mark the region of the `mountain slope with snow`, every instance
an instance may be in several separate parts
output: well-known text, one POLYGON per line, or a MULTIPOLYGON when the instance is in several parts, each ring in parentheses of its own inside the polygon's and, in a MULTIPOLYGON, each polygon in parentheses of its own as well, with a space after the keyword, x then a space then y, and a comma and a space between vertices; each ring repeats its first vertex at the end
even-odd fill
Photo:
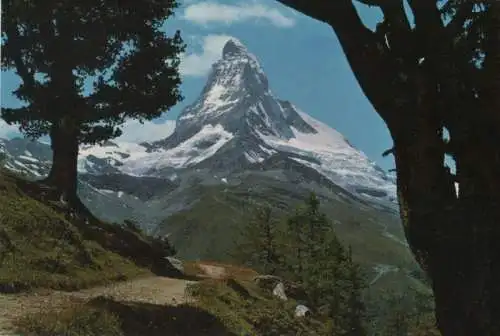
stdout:
MULTIPOLYGON (((269 82, 257 59, 239 41, 232 39, 223 47, 221 59, 215 63, 205 86, 197 99, 182 111, 174 125, 173 120, 164 125, 149 123, 142 125, 132 122, 124 126, 125 135, 96 146, 81 145, 79 156, 79 194, 83 202, 100 218, 114 222, 135 219, 145 230, 162 235, 168 234, 182 257, 217 259, 233 248, 234 239, 240 224, 249 222, 259 205, 271 206, 274 213, 285 214, 313 192, 320 198, 323 209, 333 221, 338 235, 353 247, 357 257, 367 268, 395 264, 412 273, 416 266, 409 252, 397 212, 394 177, 388 175, 337 131, 312 117, 288 101, 280 99, 271 91, 269 82)), ((49 144, 19 139, 0 139, 0 152, 6 155, 4 166, 39 179, 48 173, 52 156, 49 144)))
POLYGON ((214 64, 206 84, 199 97, 180 114, 172 134, 156 141, 137 143, 111 141, 101 147, 83 147, 80 154, 79 168, 81 172, 94 173, 123 173, 136 176, 166 177, 183 170, 207 169, 230 178, 231 174, 260 165, 263 170, 266 162, 277 155, 284 160, 290 160, 313 169, 333 183, 362 197, 393 202, 397 196, 393 179, 362 153, 356 149, 338 132, 301 111, 290 102, 278 99, 270 89, 268 80, 257 59, 237 40, 231 39, 224 46, 221 59, 214 64))
MULTIPOLYGON (((150 123, 125 125, 125 130, 129 134, 97 146, 81 145, 78 166, 80 175, 103 176, 90 179, 97 189, 105 189, 107 176, 123 174, 130 177, 123 180, 136 186, 138 179, 149 177, 159 181, 168 180, 186 186, 193 179, 200 183, 233 185, 239 183, 246 172, 267 172, 283 183, 312 182, 328 186, 333 191, 337 193, 340 186, 348 193, 369 202, 396 210, 396 189, 393 177, 388 175, 346 140, 342 134, 300 110, 290 102, 277 98, 270 89, 269 82, 256 57, 238 40, 230 39, 224 46, 220 60, 214 63, 206 84, 198 98, 182 111, 174 125, 172 121, 164 125, 150 123)), ((46 175, 50 166, 51 155, 50 146, 21 139, 0 140, 0 149, 9 154, 6 166, 10 169, 24 172, 39 178, 46 175)))

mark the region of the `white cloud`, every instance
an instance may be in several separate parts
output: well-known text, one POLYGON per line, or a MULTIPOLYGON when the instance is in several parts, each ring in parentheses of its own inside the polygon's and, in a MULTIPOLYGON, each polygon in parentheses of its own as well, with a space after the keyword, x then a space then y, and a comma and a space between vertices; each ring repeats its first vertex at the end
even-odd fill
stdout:
POLYGON ((168 120, 163 123, 157 124, 152 122, 146 121, 142 124, 138 121, 134 119, 128 121, 123 125, 121 127, 123 134, 115 140, 119 141, 137 143, 154 141, 163 139, 171 135, 175 128, 175 121, 171 120, 168 120))
POLYGON ((230 5, 207 1, 193 4, 187 6, 183 14, 183 19, 202 25, 216 22, 230 24, 237 22, 260 19, 265 20, 278 27, 287 28, 294 26, 295 22, 292 18, 285 16, 282 12, 275 8, 256 3, 250 4, 242 2, 236 5, 230 5))
POLYGON ((15 125, 8 125, 4 120, 0 118, 0 138, 7 138, 9 139, 17 136, 21 136, 17 126, 15 125))
POLYGON ((223 47, 227 41, 234 37, 227 35, 206 35, 203 39, 200 53, 195 53, 185 54, 181 56, 180 73, 185 76, 205 76, 210 70, 213 63, 220 59, 223 47))

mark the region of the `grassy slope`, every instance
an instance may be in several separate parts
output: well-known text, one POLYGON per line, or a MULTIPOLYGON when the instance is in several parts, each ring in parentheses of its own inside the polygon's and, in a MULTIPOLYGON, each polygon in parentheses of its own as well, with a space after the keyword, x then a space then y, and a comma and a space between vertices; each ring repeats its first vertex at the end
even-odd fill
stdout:
POLYGON ((0 292, 15 292, 39 287, 71 290, 118 280, 123 280, 141 275, 151 274, 151 270, 157 271, 166 266, 161 264, 161 251, 155 251, 149 241, 139 233, 118 226, 97 221, 87 223, 77 219, 67 219, 62 210, 58 209, 55 203, 45 202, 39 200, 40 191, 36 184, 24 180, 11 173, 0 171, 0 292))
MULTIPOLYGON (((178 250, 181 257, 188 259, 204 259, 229 260, 227 252, 233 250, 240 227, 249 221, 255 212, 256 204, 270 204, 274 207, 276 216, 284 216, 293 208, 293 204, 299 204, 304 200, 288 194, 289 199, 283 198, 286 193, 278 190, 267 190, 260 193, 250 192, 234 187, 207 186, 200 190, 200 200, 187 210, 179 212, 167 218, 160 227, 160 232, 171 233, 170 238, 178 250)), ((393 265, 412 270, 416 267, 415 261, 407 248, 393 239, 384 236, 384 226, 392 234, 400 239, 404 239, 398 219, 391 215, 371 210, 360 209, 359 205, 335 200, 330 200, 322 204, 322 208, 335 222, 335 229, 340 238, 347 244, 352 246, 355 260, 366 265, 372 265, 380 263, 393 265)))
POLYGON ((197 299, 196 306, 218 317, 226 328, 235 335, 264 335, 268 336, 277 335, 326 335, 326 324, 313 319, 301 319, 294 316, 295 308, 297 304, 293 299, 286 301, 281 301, 265 291, 259 288, 251 281, 231 279, 221 280, 207 280, 193 285, 187 290, 197 299))
MULTIPOLYGON (((328 335, 325 331, 325 324, 315 319, 299 319, 293 316, 297 303, 288 292, 289 300, 284 302, 272 295, 269 289, 260 288, 252 279, 259 274, 250 268, 216 262, 208 262, 204 261, 200 264, 218 267, 222 267, 225 271, 224 275, 219 278, 208 279, 189 285, 186 291, 189 304, 216 317, 231 335, 264 335, 268 336, 289 335, 328 335)), ((206 274, 206 270, 199 266, 199 262, 185 262, 185 271, 192 275, 198 276, 206 274)))

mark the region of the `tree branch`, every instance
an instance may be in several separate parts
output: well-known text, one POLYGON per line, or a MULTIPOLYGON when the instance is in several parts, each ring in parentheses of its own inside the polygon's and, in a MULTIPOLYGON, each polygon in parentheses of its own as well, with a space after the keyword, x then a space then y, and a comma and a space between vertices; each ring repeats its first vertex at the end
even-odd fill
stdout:
POLYGON ((327 23, 329 23, 330 15, 335 10, 337 6, 337 2, 345 1, 343 0, 304 0, 276 0, 286 6, 291 8, 305 15, 320 21, 327 23))
POLYGON ((409 21, 406 15, 403 2, 402 0, 396 1, 383 1, 379 0, 378 2, 381 2, 380 8, 384 15, 384 19, 391 27, 390 35, 387 36, 392 51, 397 55, 405 59, 410 64, 415 64, 417 57, 414 46, 414 39, 409 21))
POLYGON ((395 147, 391 147, 393 148, 388 149, 382 153, 382 157, 387 157, 388 155, 393 154, 394 156, 395 152, 395 147))
POLYGON ((342 1, 343 6, 338 8, 336 12, 331 15, 330 24, 334 30, 342 46, 346 56, 355 76, 365 95, 370 101, 376 110, 392 131, 401 126, 397 123, 399 109, 396 101, 405 97, 398 97, 398 93, 396 89, 396 85, 404 85, 404 83, 395 83, 400 79, 399 75, 401 71, 400 66, 395 58, 384 49, 385 41, 369 29, 365 27, 354 6, 351 1, 342 1))
POLYGON ((7 37, 7 41, 6 43, 11 55, 15 65, 17 74, 20 76, 24 84, 28 90, 33 92, 35 91, 36 83, 33 73, 29 71, 28 67, 23 61, 21 52, 22 48, 22 39, 20 35, 17 27, 15 23, 11 22, 7 22, 5 26, 5 33, 7 37))
MULTIPOLYGON (((397 115, 400 109, 399 102, 404 101, 406 97, 399 97, 398 88, 406 83, 399 82, 402 69, 400 65, 391 54, 387 53, 384 40, 365 26, 351 0, 276 0, 281 3, 306 15, 329 24, 334 30, 338 38, 353 72, 365 95, 392 131, 400 126, 397 115)), ((397 6, 392 6, 388 11, 400 25, 404 22, 404 18, 400 16, 397 6)), ((368 3, 389 6, 387 0, 368 1, 368 3)))
POLYGON ((435 48, 439 46, 440 40, 444 32, 444 26, 439 9, 438 9, 436 0, 409 0, 408 2, 413 13, 415 22, 418 39, 418 47, 426 51, 434 50, 436 52, 435 48))
POLYGON ((387 6, 394 5, 394 1, 392 0, 356 0, 360 3, 370 6, 383 7, 387 6))
POLYGON ((492 2, 489 8, 486 16, 488 20, 486 24, 488 31, 486 38, 484 69, 484 84, 481 91, 483 92, 488 106, 485 110, 488 112, 487 117, 490 121, 497 124, 500 123, 500 115, 499 111, 500 103, 500 97, 499 93, 500 85, 500 4, 497 2, 492 2))
POLYGON ((458 7, 455 14, 444 28, 449 36, 459 36, 460 32, 463 31, 465 22, 469 18, 474 6, 473 2, 466 2, 458 7))

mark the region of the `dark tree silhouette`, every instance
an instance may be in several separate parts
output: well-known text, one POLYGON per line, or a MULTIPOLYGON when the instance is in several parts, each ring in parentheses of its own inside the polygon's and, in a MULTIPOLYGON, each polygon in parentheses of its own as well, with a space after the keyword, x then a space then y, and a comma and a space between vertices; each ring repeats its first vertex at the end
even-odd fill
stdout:
POLYGON ((389 129, 395 146, 384 154, 393 153, 396 162, 398 195, 401 216, 408 241, 415 256, 432 281, 436 305, 436 317, 439 329, 445 336, 476 335, 500 335, 500 209, 500 2, 495 0, 407 0, 414 18, 414 25, 410 23, 405 11, 403 0, 357 0, 363 4, 379 7, 385 16, 374 32, 364 26, 351 0, 277 0, 283 4, 331 26, 336 34, 360 86, 389 129), (451 175, 444 163, 446 153, 454 159, 456 166, 456 175, 451 175), (445 130, 449 133, 449 141, 444 140, 443 134, 445 130), (459 183, 458 195, 453 182, 459 183))
POLYGON ((127 118, 151 120, 170 108, 180 100, 179 54, 184 47, 179 31, 169 38, 159 29, 177 6, 176 0, 157 1, 146 0, 139 3, 132 1, 76 0, 46 0, 42 1, 20 0, 2 1, 2 70, 14 70, 23 82, 13 93, 26 104, 19 108, 2 108, 2 117, 10 124, 19 124, 22 132, 33 140, 45 134, 50 136, 53 153, 53 165, 46 182, 55 187, 60 198, 65 200, 74 208, 82 207, 77 195, 77 160, 79 144, 86 143, 94 144, 121 134, 119 127, 127 118), (85 94, 85 88, 94 87, 89 94, 85 94))

